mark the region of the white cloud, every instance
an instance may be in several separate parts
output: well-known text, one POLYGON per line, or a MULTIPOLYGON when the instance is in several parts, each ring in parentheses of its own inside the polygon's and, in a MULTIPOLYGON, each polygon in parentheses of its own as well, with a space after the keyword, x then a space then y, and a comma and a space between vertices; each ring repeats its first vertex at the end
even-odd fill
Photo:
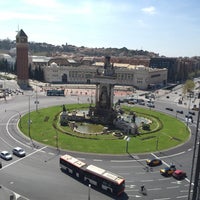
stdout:
POLYGON ((81 4, 78 3, 76 4, 69 2, 66 1, 62 3, 57 0, 22 0, 23 2, 24 3, 29 6, 32 6, 32 10, 35 9, 36 9, 36 7, 44 9, 44 11, 48 12, 47 11, 47 10, 54 13, 55 14, 59 15, 62 14, 68 15, 73 14, 86 14, 91 13, 92 9, 90 4, 86 2, 85 2, 81 4))
POLYGON ((154 15, 156 12, 156 10, 154 6, 149 6, 151 7, 142 8, 141 10, 145 13, 150 15, 154 15))
POLYGON ((43 14, 34 14, 28 13, 12 12, 1 12, 0 15, 0 21, 12 20, 15 19, 32 20, 38 20, 42 21, 41 20, 54 22, 58 20, 51 15, 43 14))
POLYGON ((22 0, 23 2, 23 3, 34 6, 48 8, 55 8, 62 7, 62 4, 60 3, 56 0, 22 0))

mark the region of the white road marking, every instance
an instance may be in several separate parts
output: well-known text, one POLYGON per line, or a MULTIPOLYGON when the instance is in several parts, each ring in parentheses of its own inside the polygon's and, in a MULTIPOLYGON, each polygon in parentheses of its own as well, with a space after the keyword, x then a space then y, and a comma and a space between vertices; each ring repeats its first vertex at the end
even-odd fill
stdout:
MULTIPOLYGON (((14 115, 7 121, 6 126, 6 130, 9 136, 15 141, 21 144, 22 145, 27 147, 29 148, 31 147, 27 145, 13 137, 9 131, 8 128, 9 125, 11 120, 12 120, 13 116, 18 115, 16 114, 14 115)), ((11 146, 10 143, 9 146, 11 146)))
POLYGON ((24 157, 14 161, 2 167, 0 170, 1 172, 1 170, 6 168, 18 162, 22 161, 22 160, 27 158, 28 157, 29 157, 38 152, 46 148, 48 146, 45 146, 29 154, 24 157))
POLYGON ((99 162, 104 160, 98 159, 93 159, 93 161, 98 161, 99 162))
POLYGON ((189 196, 185 195, 183 196, 179 196, 175 198, 179 199, 186 198, 189 196))
POLYGON ((167 181, 171 178, 161 178, 159 179, 158 180, 158 181, 162 181, 167 180, 167 181))
POLYGON ((168 187, 165 188, 169 189, 172 189, 179 188, 179 186, 172 186, 168 187))
POLYGON ((161 188, 153 188, 149 189, 148 187, 148 191, 152 191, 161 190, 161 188))
POLYGON ((149 180, 141 180, 141 182, 150 182, 155 181, 151 179, 149 180))
POLYGON ((181 190, 180 192, 184 193, 182 192, 186 193, 184 192, 188 193, 188 190, 181 190))

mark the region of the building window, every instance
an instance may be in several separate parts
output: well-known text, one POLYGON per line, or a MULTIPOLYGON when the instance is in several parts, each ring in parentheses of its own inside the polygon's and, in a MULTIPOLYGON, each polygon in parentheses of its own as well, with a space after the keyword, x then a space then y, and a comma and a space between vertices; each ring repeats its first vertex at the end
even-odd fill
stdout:
POLYGON ((150 78, 155 78, 161 76, 160 74, 155 74, 150 76, 152 77, 150 78))
POLYGON ((143 82, 143 78, 137 78, 137 84, 142 84, 143 82))

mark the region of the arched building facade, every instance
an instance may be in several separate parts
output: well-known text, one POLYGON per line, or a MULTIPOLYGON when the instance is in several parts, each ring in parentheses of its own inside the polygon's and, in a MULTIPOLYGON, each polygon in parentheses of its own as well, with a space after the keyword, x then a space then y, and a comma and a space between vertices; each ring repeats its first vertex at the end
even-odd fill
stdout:
MULTIPOLYGON (((167 83, 167 74, 168 72, 166 68, 161 69, 155 68, 146 67, 142 65, 132 65, 128 64, 114 63, 116 78, 116 85, 122 85, 133 86, 139 89, 146 90, 150 85, 154 85, 156 87, 164 87, 167 83)), ((52 83, 85 84, 95 84, 95 76, 97 71, 102 72, 104 69, 104 62, 96 62, 91 65, 66 65, 68 66, 63 65, 59 65, 53 62, 49 65, 43 67, 44 73, 44 78, 46 82, 52 83)))

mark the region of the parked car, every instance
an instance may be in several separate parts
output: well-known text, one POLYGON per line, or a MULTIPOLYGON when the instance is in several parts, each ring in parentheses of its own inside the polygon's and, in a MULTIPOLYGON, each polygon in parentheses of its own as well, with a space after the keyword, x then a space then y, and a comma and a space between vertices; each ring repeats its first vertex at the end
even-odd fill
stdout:
POLYGON ((12 159, 12 155, 7 151, 3 151, 0 153, 0 157, 5 160, 11 160, 12 159))
POLYGON ((193 116, 189 115, 185 115, 185 118, 193 119, 193 116))
POLYGON ((19 157, 23 157, 27 154, 26 153, 21 147, 15 147, 12 151, 14 155, 15 155, 19 157))
POLYGON ((145 105, 145 101, 142 99, 138 99, 138 104, 141 105, 145 105))
POLYGON ((173 109, 168 107, 167 106, 166 110, 173 111, 173 109))
POLYGON ((135 104, 135 101, 131 100, 130 101, 129 99, 128 104, 135 104))
POLYGON ((175 111, 180 114, 183 114, 183 112, 184 111, 180 110, 175 111))
POLYGON ((149 101, 146 105, 151 108, 155 108, 155 107, 154 103, 149 103, 149 101))
POLYGON ((180 110, 175 111, 180 114, 183 114, 183 112, 184 111, 180 110))
POLYGON ((192 111, 187 112, 191 115, 195 115, 195 113, 196 112, 192 111))
POLYGON ((156 158, 152 159, 148 159, 146 160, 146 164, 150 166, 157 166, 162 164, 162 161, 160 159, 156 158))
POLYGON ((164 176, 171 176, 174 172, 176 169, 175 165, 170 165, 170 166, 163 169, 160 169, 160 174, 164 176))
POLYGON ((172 174, 172 176, 176 179, 180 180, 186 178, 187 177, 185 172, 182 170, 175 170, 172 174))
POLYGON ((2 168, 2 163, 0 161, 0 168, 2 168))
POLYGON ((189 115, 185 115, 185 120, 186 122, 190 122, 193 123, 193 117, 191 115, 187 116, 189 115))

